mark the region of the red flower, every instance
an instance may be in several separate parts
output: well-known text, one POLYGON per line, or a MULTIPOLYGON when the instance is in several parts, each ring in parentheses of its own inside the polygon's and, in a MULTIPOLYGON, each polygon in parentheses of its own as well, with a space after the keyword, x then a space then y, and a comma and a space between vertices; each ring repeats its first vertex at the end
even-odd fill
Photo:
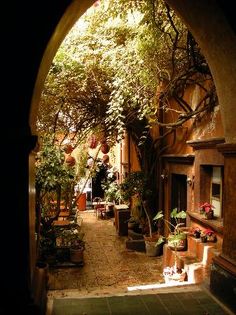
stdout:
POLYGON ((211 236, 211 235, 215 233, 210 229, 206 229, 204 232, 206 236, 207 235, 211 236))
POLYGON ((215 208, 212 204, 206 202, 202 204, 201 203, 200 208, 201 210, 207 213, 211 211, 215 208))

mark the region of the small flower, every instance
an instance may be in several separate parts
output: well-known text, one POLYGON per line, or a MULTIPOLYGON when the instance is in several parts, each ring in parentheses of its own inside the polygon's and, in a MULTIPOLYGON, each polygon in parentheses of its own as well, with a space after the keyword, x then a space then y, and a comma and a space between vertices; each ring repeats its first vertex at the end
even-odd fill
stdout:
POLYGON ((207 229, 201 232, 201 236, 212 236, 214 233, 215 232, 210 229, 207 229))
POLYGON ((211 229, 207 229, 201 232, 201 237, 204 237, 206 240, 207 241, 215 242, 216 240, 216 236, 214 232, 214 231, 211 230, 211 229))
POLYGON ((210 212, 211 211, 215 208, 212 204, 206 202, 200 205, 200 210, 206 213, 210 212))
POLYGON ((215 233, 210 229, 206 229, 205 232, 205 234, 210 236, 215 233))
POLYGON ((193 229, 193 233, 200 233, 201 231, 202 230, 198 227, 196 227, 193 229))

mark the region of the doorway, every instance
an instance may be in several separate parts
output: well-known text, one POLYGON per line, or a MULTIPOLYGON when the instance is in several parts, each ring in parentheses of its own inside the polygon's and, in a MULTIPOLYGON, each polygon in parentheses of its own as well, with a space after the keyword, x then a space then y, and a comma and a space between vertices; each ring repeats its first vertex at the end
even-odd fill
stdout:
MULTIPOLYGON (((172 174, 171 189, 171 210, 177 208, 178 212, 182 210, 186 212, 187 208, 187 175, 177 174, 172 174)), ((181 219, 181 224, 183 222, 186 227, 186 219, 181 219)), ((172 218, 171 221, 173 220, 172 218)))

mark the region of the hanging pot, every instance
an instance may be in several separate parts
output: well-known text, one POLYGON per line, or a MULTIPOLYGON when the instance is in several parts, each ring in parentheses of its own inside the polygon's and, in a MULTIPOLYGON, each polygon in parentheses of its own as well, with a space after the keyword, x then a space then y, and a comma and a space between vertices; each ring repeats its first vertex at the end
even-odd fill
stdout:
POLYGON ((67 162, 65 163, 69 166, 74 166, 76 162, 75 158, 72 156, 68 156, 65 161, 67 162))
POLYGON ((102 144, 101 148, 101 152, 104 154, 107 154, 109 152, 110 148, 108 144, 107 143, 103 143, 105 144, 102 144))
POLYGON ((91 135, 88 141, 89 143, 89 148, 94 149, 97 147, 98 143, 97 137, 95 135, 91 135))
POLYGON ((73 149, 72 145, 68 144, 66 144, 63 149, 66 154, 70 154, 73 150, 73 149))

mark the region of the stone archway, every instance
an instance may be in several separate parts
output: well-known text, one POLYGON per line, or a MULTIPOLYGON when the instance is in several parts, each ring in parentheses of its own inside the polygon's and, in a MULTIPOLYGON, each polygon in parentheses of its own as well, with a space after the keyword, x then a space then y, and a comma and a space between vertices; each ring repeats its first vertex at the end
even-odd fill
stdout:
MULTIPOLYGON (((2 168, 1 177, 3 185, 1 189, 2 210, 9 212, 9 222, 2 222, 0 234, 3 241, 1 248, 4 258, 1 262, 2 269, 7 276, 1 279, 2 308, 6 307, 8 314, 10 306, 20 310, 19 306, 30 304, 29 262, 28 258, 29 246, 29 214, 27 210, 29 206, 29 169, 28 164, 29 154, 35 144, 34 133, 35 135, 35 118, 37 114, 37 105, 44 81, 53 57, 61 42, 76 20, 95 1, 91 0, 59 0, 55 1, 41 0, 35 0, 33 5, 26 1, 11 1, 4 4, 5 14, 7 18, 2 28, 6 30, 6 35, 3 52, 2 62, 7 65, 1 73, 4 79, 3 88, 5 97, 4 114, 8 119, 2 119, 1 127, 2 135, 2 148, 11 146, 11 150, 14 154, 8 155, 6 168, 6 155, 2 155, 2 168), (14 247, 14 252, 9 244, 9 238, 14 247), (17 39, 21 39, 17 46, 17 39)), ((236 211, 233 209, 236 203, 234 189, 236 182, 236 132, 234 124, 236 91, 235 87, 236 77, 235 65, 236 55, 236 44, 235 31, 224 14, 224 10, 217 5, 223 1, 212 0, 208 1, 203 0, 195 1, 168 0, 168 2, 182 18, 192 32, 199 43, 210 66, 215 82, 220 102, 226 139, 227 143, 219 148, 225 153, 226 183, 229 188, 225 193, 224 244, 224 253, 218 262, 218 266, 224 271, 229 270, 235 277, 236 243, 235 230, 230 222, 235 222, 236 211)), ((227 2, 228 10, 235 11, 227 2)), ((227 283, 221 283, 221 287, 226 287, 227 283)))
POLYGON ((43 55, 41 63, 39 68, 35 85, 31 105, 30 118, 30 127, 33 134, 37 131, 35 129, 37 113, 39 101, 40 96, 43 88, 44 82, 50 67, 53 59, 61 43, 67 34, 75 23, 86 11, 94 2, 93 0, 85 0, 83 1, 75 1, 70 4, 65 11, 59 22, 56 26, 53 34, 50 39, 43 55))
MULTIPOLYGON (((192 33, 199 44, 210 67, 216 87, 220 105, 225 137, 225 144, 219 146, 219 149, 225 157, 225 185, 224 216, 224 235, 223 254, 214 262, 220 273, 226 270, 235 276, 236 256, 236 251, 235 246, 236 234, 231 223, 236 220, 236 212, 233 205, 236 204, 236 198, 231 187, 236 185, 236 130, 235 125, 236 107, 234 103, 236 98, 235 81, 236 83, 236 42, 235 29, 233 28, 228 14, 230 10, 223 7, 221 1, 197 1, 165 0, 176 12, 192 33)), ((30 122, 31 132, 35 135, 35 120, 37 113, 37 108, 44 81, 53 58, 61 42, 67 33, 76 21, 94 1, 83 0, 79 2, 73 2, 68 6, 58 24, 50 40, 44 53, 38 73, 31 104, 30 122)), ((214 275, 211 285, 213 291, 218 293, 215 284, 218 280, 218 275, 214 275)))

